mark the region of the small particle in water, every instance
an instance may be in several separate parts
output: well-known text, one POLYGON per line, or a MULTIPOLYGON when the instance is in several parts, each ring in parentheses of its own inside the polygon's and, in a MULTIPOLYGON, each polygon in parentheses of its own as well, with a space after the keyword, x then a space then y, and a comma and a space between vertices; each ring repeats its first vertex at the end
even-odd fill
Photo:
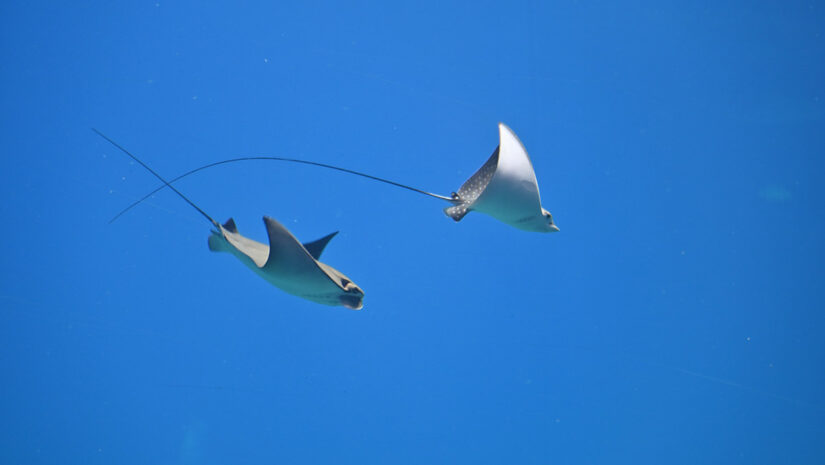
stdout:
POLYGON ((765 187, 760 190, 760 197, 770 202, 779 203, 791 200, 792 195, 790 191, 783 186, 775 185, 771 185, 765 187))

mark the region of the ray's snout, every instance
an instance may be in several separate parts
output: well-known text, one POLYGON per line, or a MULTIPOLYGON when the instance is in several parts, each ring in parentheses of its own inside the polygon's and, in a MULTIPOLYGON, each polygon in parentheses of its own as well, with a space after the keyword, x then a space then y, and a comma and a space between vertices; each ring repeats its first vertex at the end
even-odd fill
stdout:
POLYGON ((340 296, 339 298, 341 305, 349 309, 358 310, 362 309, 363 305, 363 301, 364 293, 358 289, 354 289, 348 293, 340 296))
POLYGON ((353 310, 360 310, 363 306, 363 300, 364 294, 363 290, 354 283, 345 278, 342 281, 344 293, 339 296, 340 305, 353 310))

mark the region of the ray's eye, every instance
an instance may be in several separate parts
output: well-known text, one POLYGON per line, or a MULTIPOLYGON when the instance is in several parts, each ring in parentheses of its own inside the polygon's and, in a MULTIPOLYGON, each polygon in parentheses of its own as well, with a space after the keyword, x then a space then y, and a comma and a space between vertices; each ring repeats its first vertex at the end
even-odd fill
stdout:
POLYGON ((348 280, 344 278, 342 278, 341 281, 341 285, 344 289, 345 288, 352 283, 348 280))

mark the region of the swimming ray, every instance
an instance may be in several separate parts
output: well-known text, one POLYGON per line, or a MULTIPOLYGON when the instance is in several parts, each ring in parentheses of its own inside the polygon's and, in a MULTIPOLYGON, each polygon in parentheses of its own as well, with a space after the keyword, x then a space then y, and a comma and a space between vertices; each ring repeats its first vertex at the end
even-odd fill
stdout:
POLYGON ((484 213, 519 229, 536 232, 559 232, 549 211, 542 207, 536 177, 532 164, 522 143, 511 129, 503 123, 499 123, 500 144, 481 168, 464 183, 452 197, 455 205, 445 208, 445 214, 458 222, 470 211, 476 211, 484 213))
MULTIPOLYGON (((511 129, 503 123, 499 123, 500 143, 491 156, 478 171, 450 196, 440 195, 393 181, 356 171, 323 163, 284 157, 241 157, 211 163, 191 170, 169 181, 169 184, 205 169, 229 163, 244 161, 280 161, 311 165, 356 175, 409 190, 452 203, 452 205, 444 209, 445 214, 456 221, 460 221, 470 210, 484 213, 519 229, 537 232, 556 232, 560 230, 554 223, 551 213, 542 207, 536 177, 532 164, 522 143, 511 129)), ((109 221, 112 222, 137 205, 165 187, 165 183, 126 207, 109 221)))
POLYGON ((315 241, 303 245, 280 223, 272 218, 264 216, 263 220, 268 234, 269 245, 264 244, 242 236, 231 218, 222 225, 215 220, 141 160, 93 127, 93 131, 109 142, 144 167, 208 220, 214 227, 208 240, 209 250, 230 253, 268 282, 288 293, 317 303, 334 306, 342 306, 357 310, 362 308, 364 293, 359 287, 343 274, 334 268, 318 260, 325 246, 336 233, 331 234, 315 241))

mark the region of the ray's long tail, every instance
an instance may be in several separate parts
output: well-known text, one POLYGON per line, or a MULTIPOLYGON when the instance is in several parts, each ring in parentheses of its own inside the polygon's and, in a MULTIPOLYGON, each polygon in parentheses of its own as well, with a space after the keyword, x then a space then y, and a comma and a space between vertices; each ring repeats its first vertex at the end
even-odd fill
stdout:
MULTIPOLYGON (((280 157, 257 156, 255 157, 240 157, 211 163, 191 170, 174 178, 145 195, 122 210, 108 222, 111 223, 130 210, 151 196, 167 186, 174 189, 171 184, 181 179, 205 169, 225 164, 244 161, 278 161, 309 165, 338 171, 359 176, 405 189, 424 195, 454 203, 455 199, 452 197, 436 194, 390 180, 349 169, 323 163, 292 158, 280 157)), ((98 134, 105 139, 134 158, 145 167, 145 165, 110 139, 95 129, 92 129, 98 134)), ((179 194, 178 190, 174 190, 179 194)))
POLYGON ((150 172, 167 186, 171 189, 191 206, 204 216, 208 220, 219 230, 221 229, 220 224, 173 186, 160 175, 138 158, 123 147, 96 129, 92 128, 93 131, 107 141, 123 152, 150 172))

